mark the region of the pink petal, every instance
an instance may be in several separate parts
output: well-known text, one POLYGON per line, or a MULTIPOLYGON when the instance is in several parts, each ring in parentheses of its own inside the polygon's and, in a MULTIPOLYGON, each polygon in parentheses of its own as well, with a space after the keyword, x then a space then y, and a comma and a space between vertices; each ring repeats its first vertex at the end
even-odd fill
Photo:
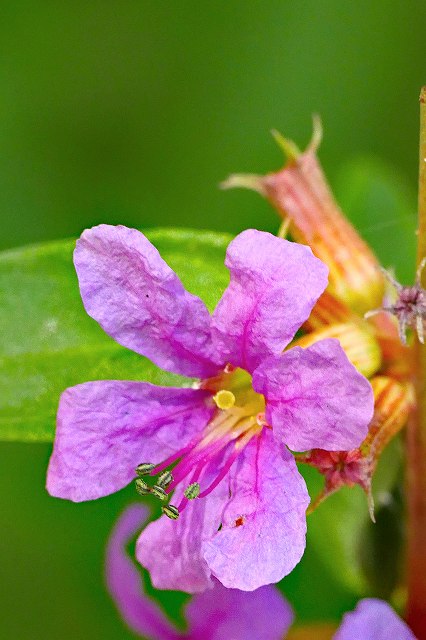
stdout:
MULTIPOLYGON (((159 589, 167 589, 184 591, 190 593, 197 593, 212 588, 211 572, 202 554, 202 548, 204 540, 213 536, 220 524, 223 507, 226 501, 227 491, 226 483, 222 482, 205 499, 196 499, 188 505, 177 520, 171 520, 164 515, 159 519, 149 524, 139 537, 137 544, 136 554, 140 563, 149 570, 153 585, 159 589)), ((179 486, 173 496, 171 502, 177 506, 182 496, 184 487, 179 486)), ((210 484, 207 476, 204 484, 210 484)))
POLYGON ((221 355, 221 360, 251 371, 266 357, 280 353, 290 341, 299 327, 309 316, 316 301, 327 285, 328 268, 313 255, 310 248, 283 240, 268 233, 248 229, 236 237, 229 245, 225 263, 231 274, 231 281, 213 315, 212 333, 216 348, 221 355))
POLYGON ((81 294, 87 313, 97 321, 106 332, 122 345, 149 358, 160 367, 173 372, 195 377, 207 377, 217 372, 217 366, 211 363, 210 315, 203 302, 186 291, 177 276, 163 260, 155 247, 139 231, 121 226, 100 225, 84 232, 78 241, 74 254, 74 261, 79 280, 81 294))
POLYGON ((125 548, 132 538, 143 525, 147 517, 147 511, 144 507, 137 505, 132 505, 122 515, 113 529, 106 551, 106 581, 108 590, 125 622, 132 631, 151 640, 177 640, 183 636, 173 628, 162 611, 143 591, 143 585, 140 574, 132 560, 127 554, 125 548))
POLYGON ((293 620, 293 613, 290 606, 276 587, 266 586, 249 593, 223 587, 217 580, 213 580, 212 588, 193 597, 186 607, 185 615, 189 628, 187 633, 183 635, 175 630, 159 607, 144 593, 141 577, 130 557, 126 553, 125 547, 143 524, 147 514, 144 507, 134 504, 123 513, 112 532, 107 548, 106 559, 106 579, 108 589, 119 611, 127 625, 136 633, 153 640, 177 640, 181 638, 188 640, 229 640, 233 638, 240 640, 281 640, 285 635, 293 620))
POLYGON ((135 476, 135 467, 142 462, 158 463, 187 444, 207 423, 213 411, 205 402, 209 395, 200 390, 159 387, 146 383, 121 381, 87 382, 68 389, 61 396, 57 419, 57 428, 53 453, 48 467, 47 488, 52 495, 78 502, 98 498, 117 491, 127 485, 135 476))
POLYGON ((278 582, 294 568, 301 558, 305 548, 306 518, 305 514, 309 499, 305 483, 298 471, 293 456, 281 445, 275 441, 270 429, 264 429, 261 435, 253 438, 231 470, 229 488, 231 496, 222 516, 222 528, 203 545, 204 556, 212 572, 225 587, 251 591, 263 585, 278 582))
POLYGON ((334 339, 324 339, 307 348, 295 347, 278 357, 272 357, 264 361, 253 374, 253 385, 256 391, 265 395, 267 401, 266 416, 276 435, 292 450, 300 451, 316 448, 331 450, 349 450, 359 446, 367 434, 369 424, 373 416, 374 400, 371 385, 355 368, 348 360, 338 341, 334 339))
POLYGON ((377 599, 370 598, 361 600, 354 611, 345 614, 341 625, 337 633, 333 636, 333 640, 416 640, 414 635, 406 624, 399 617, 393 610, 388 603, 377 599))
POLYGON ((245 592, 234 589, 227 589, 215 580, 213 589, 193 597, 186 608, 186 616, 189 623, 191 640, 283 640, 293 620, 293 613, 291 607, 275 586, 265 586, 251 592, 245 592))

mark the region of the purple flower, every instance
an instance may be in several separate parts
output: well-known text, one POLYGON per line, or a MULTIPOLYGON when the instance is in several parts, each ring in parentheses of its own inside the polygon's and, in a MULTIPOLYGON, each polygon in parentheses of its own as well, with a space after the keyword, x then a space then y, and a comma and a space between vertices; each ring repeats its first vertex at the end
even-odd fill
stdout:
POLYGON ((158 606, 143 591, 141 578, 132 560, 125 552, 125 546, 141 527, 146 517, 146 508, 134 504, 126 510, 114 528, 107 548, 106 565, 106 579, 108 589, 127 625, 135 632, 151 640, 253 640, 281 640, 285 635, 294 618, 291 608, 275 587, 268 585, 249 593, 223 587, 218 581, 214 580, 212 589, 193 597, 186 607, 185 614, 189 629, 185 634, 175 629, 158 606))
POLYGON ((415 636, 406 624, 399 617, 387 603, 381 600, 370 598, 360 600, 355 610, 344 615, 342 623, 333 640, 377 640, 416 640, 415 636))
MULTIPOLYGON (((185 615, 188 625, 186 634, 175 629, 159 607, 144 593, 141 578, 132 560, 125 552, 126 545, 142 526, 146 516, 146 508, 134 504, 124 512, 114 528, 107 547, 106 562, 106 580, 108 589, 118 609, 126 623, 134 632, 152 640, 279 640, 284 639, 293 619, 292 608, 275 587, 268 585, 248 593, 224 587, 215 579, 211 589, 193 597, 186 606, 185 615)), ((386 602, 371 598, 360 601, 355 611, 345 614, 342 623, 332 640, 415 640, 415 636, 386 602)))
POLYGON ((356 448, 364 438, 374 409, 371 385, 351 366, 337 340, 327 338, 305 349, 297 347, 282 353, 327 285, 327 267, 306 247, 251 229, 240 234, 229 244, 226 261, 232 279, 211 317, 202 300, 189 293, 144 235, 132 229, 102 225, 84 232, 75 249, 75 262, 85 309, 117 342, 146 356, 163 369, 202 379, 195 388, 166 388, 140 382, 109 381, 89 382, 64 391, 58 411, 56 440, 48 472, 47 488, 51 494, 76 501, 94 499, 121 489, 133 479, 135 466, 159 478, 152 489, 140 477, 139 488, 165 499, 174 489, 173 506, 164 506, 162 510, 176 521, 163 517, 147 526, 137 544, 137 559, 150 570, 154 586, 197 593, 213 586, 212 575, 228 587, 250 590, 278 581, 294 568, 305 548, 307 488, 288 449, 301 450, 316 448, 339 450, 356 448))

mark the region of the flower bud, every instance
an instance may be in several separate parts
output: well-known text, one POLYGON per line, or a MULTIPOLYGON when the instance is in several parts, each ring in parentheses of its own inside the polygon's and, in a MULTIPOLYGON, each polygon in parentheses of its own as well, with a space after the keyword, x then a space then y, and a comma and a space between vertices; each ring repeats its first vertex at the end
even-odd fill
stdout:
POLYGON ((349 323, 332 324, 307 334, 302 337, 291 345, 294 346, 308 347, 318 341, 327 338, 334 338, 338 339, 348 358, 357 369, 365 376, 369 378, 377 372, 381 365, 381 351, 378 343, 372 331, 366 323, 358 322, 349 323))
POLYGON ((224 188, 241 187, 253 189, 268 199, 285 222, 286 229, 293 240, 310 246, 314 254, 329 266, 329 291, 336 297, 344 302, 355 312, 362 313, 381 305, 384 289, 384 280, 379 268, 379 263, 368 245, 363 241, 349 221, 344 217, 333 196, 317 158, 316 151, 322 136, 320 121, 315 118, 313 137, 312 141, 305 152, 300 152, 293 142, 275 133, 275 137, 287 156, 287 162, 282 170, 262 176, 250 175, 233 175, 222 184, 224 188))

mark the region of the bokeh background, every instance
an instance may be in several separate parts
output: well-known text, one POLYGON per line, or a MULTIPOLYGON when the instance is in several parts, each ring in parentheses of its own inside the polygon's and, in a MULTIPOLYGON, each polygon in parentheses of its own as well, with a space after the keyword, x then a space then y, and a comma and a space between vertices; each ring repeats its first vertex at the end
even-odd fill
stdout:
MULTIPOLYGON (((5 0, 1 4, 0 39, 0 249, 79 234, 84 228, 102 222, 137 226, 188 226, 237 232, 251 226, 275 232, 278 220, 265 202, 249 191, 221 192, 217 184, 232 171, 264 172, 279 168, 283 158, 268 132, 275 127, 305 146, 311 134, 311 113, 321 114, 326 133, 319 154, 339 198, 364 237, 371 242, 385 264, 395 266, 400 277, 408 281, 413 274, 419 89, 426 81, 426 5, 422 0, 294 1, 234 0, 226 2, 119 0, 57 1, 5 0)), ((0 634, 2 638, 61 640, 129 638, 104 590, 102 580, 104 544, 114 518, 134 495, 132 488, 95 503, 75 505, 51 498, 43 490, 50 445, 0 444, 0 634)), ((355 594, 342 587, 310 546, 303 561, 283 585, 302 619, 330 619, 354 604, 355 594)), ((166 595, 162 602, 177 617, 179 596, 166 595)))

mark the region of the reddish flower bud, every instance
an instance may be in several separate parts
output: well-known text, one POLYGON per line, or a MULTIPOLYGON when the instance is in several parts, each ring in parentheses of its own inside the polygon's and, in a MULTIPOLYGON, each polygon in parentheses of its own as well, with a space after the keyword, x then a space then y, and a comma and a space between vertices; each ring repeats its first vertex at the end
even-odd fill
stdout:
POLYGON ((363 313, 381 304, 384 290, 384 281, 376 257, 342 213, 332 194, 316 155, 316 151, 322 136, 320 121, 315 118, 313 139, 305 152, 300 152, 294 143, 275 133, 275 137, 287 156, 287 162, 282 170, 262 176, 250 175, 233 175, 222 184, 223 188, 242 187, 254 189, 268 199, 284 220, 286 229, 294 240, 310 246, 314 254, 326 263, 330 269, 328 290, 358 313, 363 313))

